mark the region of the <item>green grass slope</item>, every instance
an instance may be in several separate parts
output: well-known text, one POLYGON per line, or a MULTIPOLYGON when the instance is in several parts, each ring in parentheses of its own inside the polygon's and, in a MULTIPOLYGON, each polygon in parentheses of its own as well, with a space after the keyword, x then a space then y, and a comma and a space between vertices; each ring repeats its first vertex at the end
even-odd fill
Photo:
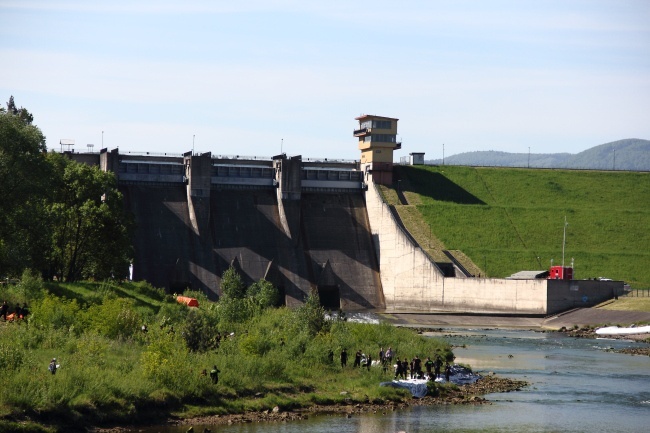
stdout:
POLYGON ((357 348, 376 357, 381 347, 392 347, 397 357, 439 355, 450 361, 454 358, 449 345, 441 339, 426 338, 406 328, 398 328, 386 323, 376 325, 324 319, 324 311, 312 297, 299 309, 265 307, 252 294, 241 298, 222 297, 216 304, 197 292, 185 292, 199 299, 200 307, 192 308, 179 304, 170 296, 146 283, 116 282, 44 283, 36 277, 25 278, 18 284, 0 284, 0 298, 12 305, 27 303, 30 312, 25 319, 10 321, 0 320, 0 432, 57 432, 86 431, 89 427, 141 423, 162 423, 171 416, 186 417, 270 410, 277 406, 284 410, 321 405, 399 402, 411 399, 410 392, 377 385, 392 378, 392 370, 351 368, 357 348), (221 372, 217 385, 202 370, 210 371, 215 364, 221 372), (339 354, 344 347, 350 355, 347 368, 340 367, 339 354), (59 368, 54 375, 47 371, 51 358, 56 358, 59 368))
POLYGON ((415 206, 432 233, 448 249, 462 250, 481 270, 481 274, 493 277, 506 277, 518 271, 547 269, 552 261, 559 266, 562 261, 563 230, 565 215, 567 220, 565 251, 565 264, 569 266, 574 258, 575 278, 584 279, 602 276, 628 282, 635 288, 650 288, 650 173, 626 172, 613 172, 436 166, 397 167, 397 173, 405 197, 415 206))

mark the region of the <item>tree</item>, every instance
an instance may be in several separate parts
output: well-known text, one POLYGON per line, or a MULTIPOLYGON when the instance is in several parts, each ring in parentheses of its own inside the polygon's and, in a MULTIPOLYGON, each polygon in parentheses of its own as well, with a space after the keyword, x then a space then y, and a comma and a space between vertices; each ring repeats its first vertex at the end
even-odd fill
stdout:
POLYGON ((49 183, 51 176, 51 168, 45 158, 45 138, 39 128, 32 125, 33 116, 24 108, 17 109, 12 96, 7 104, 7 110, 0 108, 0 269, 10 275, 19 276, 24 268, 40 268, 44 265, 43 241, 48 239, 47 226, 43 220, 43 206, 50 192, 49 183))
POLYGON ((221 285, 222 294, 226 297, 233 299, 241 299, 245 298, 246 294, 246 287, 237 271, 231 266, 228 270, 226 270, 222 276, 221 285))
POLYGON ((33 121, 33 115, 26 109, 22 107, 18 109, 15 104, 13 94, 7 103, 7 108, 6 112, 11 115, 16 116, 22 120, 26 125, 31 125, 33 121))
POLYGON ((247 295, 253 298, 261 308, 273 307, 278 305, 280 298, 279 290, 271 283, 265 279, 261 279, 250 286, 247 291, 247 295))
POLYGON ((83 278, 105 279, 110 277, 123 278, 128 274, 128 267, 132 256, 129 237, 129 230, 131 223, 123 209, 121 193, 117 189, 116 177, 111 173, 103 172, 96 167, 70 161, 58 154, 50 154, 51 163, 63 172, 57 186, 54 199, 48 209, 48 215, 52 225, 52 248, 50 258, 51 269, 58 278, 73 281, 83 278))
POLYGON ((315 337, 320 331, 328 331, 330 325, 325 316, 325 310, 321 305, 319 296, 317 291, 312 291, 308 296, 304 304, 296 310, 296 315, 301 326, 306 329, 310 336, 315 337))

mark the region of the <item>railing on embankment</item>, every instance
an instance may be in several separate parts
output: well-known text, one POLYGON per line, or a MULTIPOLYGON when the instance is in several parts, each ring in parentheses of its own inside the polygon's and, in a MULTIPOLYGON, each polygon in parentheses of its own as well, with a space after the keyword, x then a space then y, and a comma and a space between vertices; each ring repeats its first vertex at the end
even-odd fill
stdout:
POLYGON ((650 297, 650 289, 645 288, 647 289, 631 289, 625 292, 623 296, 630 297, 650 297))

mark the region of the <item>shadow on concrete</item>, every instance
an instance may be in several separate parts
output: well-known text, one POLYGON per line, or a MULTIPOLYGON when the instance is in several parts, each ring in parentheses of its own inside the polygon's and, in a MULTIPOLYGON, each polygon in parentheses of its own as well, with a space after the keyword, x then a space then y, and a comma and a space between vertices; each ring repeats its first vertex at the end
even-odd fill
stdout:
POLYGON ((298 228, 289 238, 282 228, 275 189, 245 190, 212 189, 210 197, 210 216, 207 233, 197 234, 192 228, 184 186, 159 186, 123 185, 121 189, 125 198, 125 205, 134 214, 137 225, 133 241, 135 253, 134 266, 134 280, 148 280, 155 287, 164 287, 170 292, 181 292, 187 287, 205 292, 211 299, 216 299, 220 292, 221 276, 234 262, 246 286, 265 277, 283 291, 287 305, 300 305, 312 289, 317 289, 325 264, 329 263, 330 280, 334 280, 339 290, 342 307, 346 309, 380 309, 384 307, 378 264, 363 197, 360 192, 342 194, 304 193, 291 223, 298 228))

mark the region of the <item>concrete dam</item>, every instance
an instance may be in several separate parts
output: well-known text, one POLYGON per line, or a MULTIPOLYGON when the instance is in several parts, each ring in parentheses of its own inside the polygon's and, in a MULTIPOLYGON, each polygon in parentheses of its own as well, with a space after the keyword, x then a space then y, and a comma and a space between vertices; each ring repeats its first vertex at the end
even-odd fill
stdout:
POLYGON ((116 151, 100 153, 100 168, 116 173, 120 191, 124 194, 125 205, 135 218, 133 279, 147 281, 174 293, 189 288, 202 291, 215 300, 220 294, 221 275, 232 265, 247 285, 264 278, 279 288, 287 306, 300 305, 312 290, 318 291, 323 306, 330 309, 361 310, 385 309, 376 251, 374 247, 363 192, 366 185, 356 162, 311 162, 281 155, 268 160, 244 160, 229 158, 214 158, 211 154, 193 155, 189 153, 182 157, 121 155, 116 151))
POLYGON ((542 316, 557 313, 573 308, 589 307, 623 293, 623 282, 615 281, 533 278, 478 278, 468 274, 459 263, 436 263, 415 241, 392 208, 384 200, 377 185, 392 183, 393 164, 373 157, 375 151, 384 158, 385 148, 377 149, 363 141, 373 128, 354 130, 367 154, 359 161, 304 160, 301 156, 288 157, 284 154, 269 158, 224 157, 190 152, 183 155, 119 154, 118 150, 102 149, 99 154, 70 154, 71 158, 115 173, 127 209, 135 217, 133 279, 148 281, 171 292, 181 292, 187 288, 204 292, 213 300, 221 294, 221 275, 233 266, 247 285, 264 278, 279 288, 288 307, 301 305, 309 293, 317 292, 324 307, 333 310, 364 311, 535 315, 542 316))

